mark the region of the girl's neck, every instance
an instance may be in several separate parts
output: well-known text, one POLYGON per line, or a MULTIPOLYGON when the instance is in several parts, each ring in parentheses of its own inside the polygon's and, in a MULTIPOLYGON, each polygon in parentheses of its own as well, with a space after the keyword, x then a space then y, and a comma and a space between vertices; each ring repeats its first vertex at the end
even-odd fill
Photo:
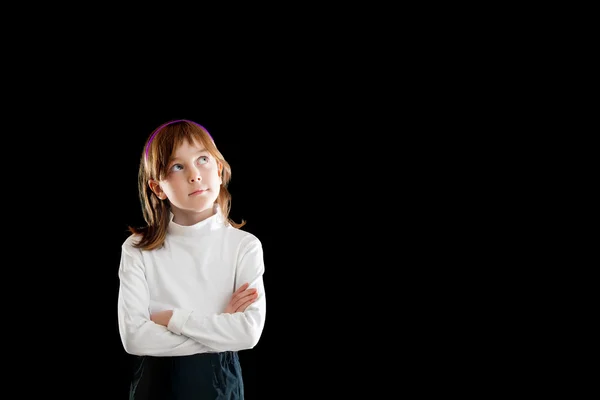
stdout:
POLYGON ((212 206, 211 208, 198 212, 177 209, 173 208, 171 212, 172 212, 174 216, 172 220, 175 223, 182 226, 191 226, 203 221, 211 217, 216 214, 216 207, 212 206))

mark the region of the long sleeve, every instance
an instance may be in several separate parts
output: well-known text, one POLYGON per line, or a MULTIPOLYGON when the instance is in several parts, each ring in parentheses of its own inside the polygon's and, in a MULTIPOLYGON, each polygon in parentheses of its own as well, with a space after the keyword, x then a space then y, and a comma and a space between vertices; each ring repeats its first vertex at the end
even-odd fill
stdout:
POLYGON ((236 276, 236 289, 248 281, 249 287, 258 289, 258 298, 243 312, 238 312, 233 314, 225 313, 210 315, 199 315, 192 310, 175 309, 167 328, 178 335, 191 338, 218 351, 235 351, 253 348, 258 343, 264 327, 266 312, 266 298, 263 279, 264 269, 263 250, 260 242, 255 236, 248 236, 240 243, 240 250, 237 257, 236 276))
POLYGON ((150 320, 150 299, 148 287, 140 258, 135 256, 132 251, 124 246, 122 250, 119 272, 120 285, 118 296, 118 324, 122 343, 126 352, 135 355, 164 356, 178 356, 209 352, 216 351, 185 336, 177 335, 169 331, 166 327, 156 324, 150 320))

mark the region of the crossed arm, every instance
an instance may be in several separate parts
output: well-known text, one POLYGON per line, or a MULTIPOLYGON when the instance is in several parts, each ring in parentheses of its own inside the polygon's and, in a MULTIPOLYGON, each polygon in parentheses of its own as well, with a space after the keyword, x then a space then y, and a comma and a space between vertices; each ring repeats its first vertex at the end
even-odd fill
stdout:
MULTIPOLYGON (((254 302, 258 297, 257 288, 249 288, 249 283, 245 283, 234 292, 230 301, 224 311, 224 313, 233 314, 237 312, 244 312, 248 306, 254 302)), ((166 327, 168 327, 170 320, 173 315, 173 310, 165 310, 150 314, 150 320, 159 325, 166 327)))
POLYGON ((146 281, 141 257, 133 249, 123 248, 119 273, 120 283, 118 304, 119 326, 122 342, 126 352, 137 355, 172 356, 211 352, 234 351, 252 348, 257 344, 264 325, 265 313, 265 296, 262 276, 264 269, 261 243, 255 240, 245 244, 238 263, 236 275, 236 282, 246 282, 235 290, 223 313, 205 315, 199 314, 193 310, 175 309, 162 311, 150 314, 149 308, 150 300, 149 289, 146 281))

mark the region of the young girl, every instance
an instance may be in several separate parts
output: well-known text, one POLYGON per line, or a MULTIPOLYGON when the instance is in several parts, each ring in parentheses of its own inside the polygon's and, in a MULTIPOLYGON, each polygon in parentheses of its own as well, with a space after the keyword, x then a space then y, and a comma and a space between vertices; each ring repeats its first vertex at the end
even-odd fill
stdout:
POLYGON ((263 279, 264 267, 261 242, 254 235, 238 229, 246 223, 237 224, 229 218, 231 196, 227 189, 232 170, 206 129, 192 121, 176 120, 162 125, 153 131, 146 142, 139 167, 138 186, 146 227, 130 229, 132 234, 123 242, 119 271, 118 322, 121 339, 126 352, 136 356, 136 366, 130 389, 130 399, 244 399, 243 381, 237 351, 253 348, 258 342, 264 328, 266 307, 263 279))

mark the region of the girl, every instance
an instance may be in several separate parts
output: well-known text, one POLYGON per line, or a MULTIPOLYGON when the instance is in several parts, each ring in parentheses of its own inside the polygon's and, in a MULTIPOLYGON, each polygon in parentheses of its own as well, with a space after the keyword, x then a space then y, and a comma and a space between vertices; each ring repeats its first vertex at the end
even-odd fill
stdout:
POLYGON ((266 307, 263 279, 264 267, 261 242, 253 235, 240 229, 246 222, 238 224, 229 218, 231 196, 227 189, 232 170, 205 128, 189 120, 174 120, 162 125, 153 131, 146 142, 139 166, 138 187, 146 226, 142 228, 130 227, 131 234, 122 245, 119 271, 118 324, 122 343, 126 352, 136 356, 136 366, 130 389, 130 399, 244 399, 243 381, 237 351, 253 348, 258 342, 264 328, 266 307))

